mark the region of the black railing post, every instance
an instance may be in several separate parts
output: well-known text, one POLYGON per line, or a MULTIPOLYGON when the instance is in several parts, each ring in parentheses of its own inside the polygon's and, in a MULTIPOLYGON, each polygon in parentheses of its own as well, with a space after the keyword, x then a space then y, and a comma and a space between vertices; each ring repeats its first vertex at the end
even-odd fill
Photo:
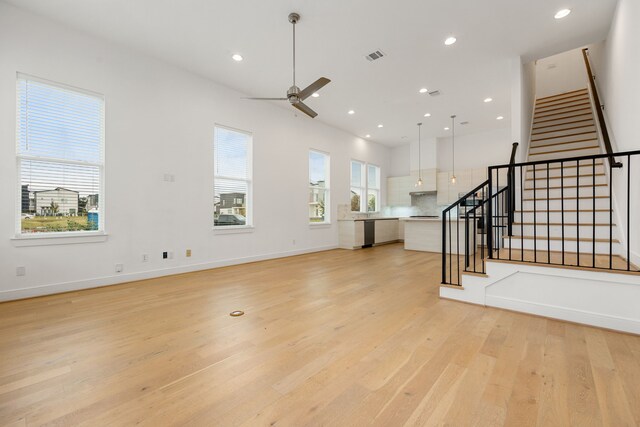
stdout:
POLYGON ((493 209, 492 205, 493 201, 493 167, 488 167, 488 192, 487 215, 486 233, 487 235, 487 244, 488 258, 493 260, 493 209))
POLYGON ((446 247, 446 214, 448 210, 442 211, 442 277, 441 284, 447 284, 446 275, 446 252, 447 254, 446 247))

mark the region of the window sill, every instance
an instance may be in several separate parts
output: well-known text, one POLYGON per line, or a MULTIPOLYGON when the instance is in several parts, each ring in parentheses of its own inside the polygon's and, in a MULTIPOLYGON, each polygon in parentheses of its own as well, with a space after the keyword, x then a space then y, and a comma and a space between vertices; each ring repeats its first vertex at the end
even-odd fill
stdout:
POLYGON ((43 246, 60 245, 75 244, 96 243, 105 242, 108 238, 108 234, 101 232, 96 233, 86 234, 76 234, 54 235, 48 234, 44 235, 22 236, 12 238, 11 241, 14 247, 28 247, 43 246))
POLYGON ((319 228, 330 228, 332 224, 330 223, 332 222, 323 222, 321 223, 309 223, 309 227, 312 229, 319 228))
POLYGON ((222 226, 220 227, 214 227, 213 230, 214 234, 221 234, 219 235, 228 234, 251 233, 256 229, 252 226, 222 226))

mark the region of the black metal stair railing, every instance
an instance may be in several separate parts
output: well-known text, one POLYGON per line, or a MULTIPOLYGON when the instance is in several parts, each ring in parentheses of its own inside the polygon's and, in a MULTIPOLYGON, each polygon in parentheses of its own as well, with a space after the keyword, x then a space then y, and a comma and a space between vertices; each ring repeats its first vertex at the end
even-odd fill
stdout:
POLYGON ((486 273, 484 259, 493 259, 615 271, 638 271, 632 249, 637 240, 639 224, 631 219, 639 217, 640 191, 632 186, 639 181, 634 172, 640 169, 640 150, 518 163, 513 162, 488 168, 488 179, 443 211, 442 218, 442 284, 461 285, 461 273, 486 273))
POLYGON ((488 199, 501 192, 493 189, 499 187, 499 178, 506 173, 509 178, 508 205, 513 214, 509 216, 509 232, 500 236, 494 228, 504 226, 494 211, 496 204, 488 205, 487 257, 493 259, 585 268, 597 270, 634 271, 639 270, 632 262, 633 228, 631 208, 640 202, 640 192, 633 188, 633 173, 640 165, 640 150, 632 151, 499 165, 489 167, 488 199), (614 197, 620 210, 614 210, 614 197), (604 187, 606 191, 597 192, 604 187))
MULTIPOLYGON (((484 258, 492 251, 498 250, 502 247, 500 243, 503 235, 511 232, 510 227, 515 209, 514 199, 515 195, 513 181, 514 177, 513 170, 509 170, 502 182, 507 185, 500 186, 499 179, 492 183, 491 177, 470 191, 443 211, 442 216, 442 284, 455 285, 461 285, 461 272, 485 274, 484 258), (459 251, 462 246, 463 252, 459 251), (465 239, 461 242, 463 235, 465 239)), ((514 163, 518 142, 513 144, 510 160, 510 164, 514 163)))

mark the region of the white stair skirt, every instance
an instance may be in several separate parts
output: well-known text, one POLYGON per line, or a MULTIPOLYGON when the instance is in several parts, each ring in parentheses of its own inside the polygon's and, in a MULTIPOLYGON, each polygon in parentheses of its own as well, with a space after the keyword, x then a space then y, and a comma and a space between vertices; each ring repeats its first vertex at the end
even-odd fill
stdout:
POLYGON ((618 273, 596 270, 583 270, 542 266, 538 264, 527 264, 487 261, 486 269, 487 277, 462 274, 462 288, 440 287, 440 297, 476 304, 501 308, 632 333, 640 334, 640 275, 618 273))

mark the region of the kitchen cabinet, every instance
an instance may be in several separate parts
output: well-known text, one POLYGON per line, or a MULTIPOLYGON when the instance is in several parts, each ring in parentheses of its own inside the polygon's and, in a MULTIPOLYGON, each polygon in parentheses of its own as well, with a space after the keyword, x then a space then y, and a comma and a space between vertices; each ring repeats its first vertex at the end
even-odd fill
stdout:
POLYGON ((486 180, 487 168, 477 168, 475 169, 468 169, 456 171, 456 183, 452 185, 451 180, 452 174, 450 171, 446 172, 438 172, 437 177, 437 203, 440 205, 449 205, 455 203, 459 198, 461 193, 463 194, 467 193, 486 180))
POLYGON ((375 244, 385 243, 399 240, 399 232, 398 219, 392 220, 375 220, 375 244))
POLYGON ((437 169, 423 169, 421 176, 423 181, 423 185, 419 189, 415 187, 419 174, 417 170, 413 171, 408 176, 390 177, 387 180, 387 206, 411 206, 411 192, 420 191, 437 191, 437 169))
POLYGON ((373 244, 375 245, 395 242, 400 240, 399 220, 396 218, 372 218, 365 220, 360 219, 356 220, 339 220, 339 247, 345 249, 358 249, 365 245, 365 222, 373 222, 374 239, 373 244))
POLYGON ((411 197, 409 193, 413 190, 415 181, 413 181, 411 176, 403 176, 399 177, 389 177, 387 180, 387 206, 411 206, 411 197))

